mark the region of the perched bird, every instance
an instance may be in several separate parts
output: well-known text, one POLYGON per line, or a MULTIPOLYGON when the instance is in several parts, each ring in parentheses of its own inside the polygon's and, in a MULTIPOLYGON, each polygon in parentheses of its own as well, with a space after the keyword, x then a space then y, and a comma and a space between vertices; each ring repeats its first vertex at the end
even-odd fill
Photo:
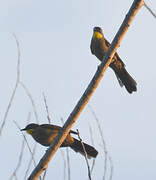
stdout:
MULTIPOLYGON (((125 68, 125 65, 116 52, 114 56, 113 56, 111 64, 109 65, 114 71, 121 87, 124 85, 128 92, 131 93, 134 91, 137 91, 137 86, 136 88, 137 83, 136 82, 130 75, 125 68)), ((107 51, 110 44, 104 37, 102 30, 100 27, 94 27, 93 32, 93 34, 90 47, 91 49, 92 54, 93 54, 101 61, 102 61, 107 51)))
MULTIPOLYGON (((21 129, 21 131, 25 131, 29 134, 39 143, 44 146, 50 146, 50 145, 54 139, 58 134, 59 132, 62 128, 59 126, 48 124, 44 124, 40 125, 32 123, 28 125, 23 129, 21 129)), ((77 134, 77 132, 71 130, 64 141, 60 147, 68 147, 72 148, 75 152, 78 152, 82 154, 83 155, 85 155, 82 145, 80 141, 72 137, 70 134, 77 134)), ((98 154, 97 150, 93 147, 85 143, 83 143, 88 156, 88 158, 92 158, 90 157, 96 158, 97 154, 98 154)))

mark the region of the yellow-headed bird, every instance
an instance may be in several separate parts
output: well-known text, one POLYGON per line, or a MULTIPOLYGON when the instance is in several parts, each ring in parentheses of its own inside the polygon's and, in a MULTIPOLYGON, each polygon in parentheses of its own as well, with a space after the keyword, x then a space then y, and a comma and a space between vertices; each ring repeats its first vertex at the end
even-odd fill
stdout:
MULTIPOLYGON (((44 146, 50 146, 50 145, 53 141, 56 136, 57 136, 59 132, 62 128, 59 126, 48 124, 44 124, 40 125, 32 123, 28 125, 23 129, 21 129, 21 131, 25 131, 29 134, 39 143, 44 146)), ((74 138, 70 135, 71 133, 76 134, 78 133, 76 132, 71 130, 69 134, 68 134, 66 138, 60 147, 68 147, 72 148, 75 152, 78 152, 82 154, 83 155, 85 155, 82 144, 80 141, 74 138)), ((98 151, 93 147, 85 143, 83 143, 86 151, 89 158, 91 157, 96 158, 98 151)))
MULTIPOLYGON (((128 92, 131 93, 134 91, 137 91, 137 86, 136 88, 137 83, 136 82, 130 75, 125 68, 125 65, 116 52, 114 56, 113 56, 111 64, 109 65, 114 71, 116 75, 118 80, 121 87, 124 85, 128 92)), ((93 54, 101 61, 102 61, 107 51, 110 44, 104 37, 102 30, 100 27, 94 27, 93 32, 93 34, 90 47, 91 49, 92 54, 93 54)))

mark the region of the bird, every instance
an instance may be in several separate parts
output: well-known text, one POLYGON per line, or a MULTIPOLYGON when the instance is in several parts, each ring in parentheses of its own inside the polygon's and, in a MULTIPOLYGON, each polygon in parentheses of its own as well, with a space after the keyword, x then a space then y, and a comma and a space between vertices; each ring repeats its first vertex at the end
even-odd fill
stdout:
MULTIPOLYGON (((40 124, 30 123, 32 124, 28 124, 24 129, 21 129, 21 131, 25 131, 33 137, 35 141, 36 141, 40 144, 44 146, 50 146, 50 145, 58 134, 62 127, 56 125, 48 124, 44 124, 38 125, 40 124)), ((75 151, 75 152, 79 152, 81 154, 85 156, 85 154, 81 141, 78 140, 71 136, 71 134, 79 134, 71 129, 69 133, 67 136, 64 141, 61 145, 60 147, 69 147, 75 151)), ((85 143, 83 143, 87 154, 88 156, 88 158, 96 158, 97 154, 98 156, 98 151, 92 146, 85 143)))
MULTIPOLYGON (((137 84, 136 82, 127 71, 125 67, 125 65, 118 54, 117 55, 117 51, 113 56, 112 61, 109 66, 114 71, 117 78, 121 87, 125 86, 126 89, 130 94, 136 91, 137 91, 137 84)), ((92 37, 90 46, 91 52, 94 55, 101 61, 102 61, 110 45, 109 41, 105 38, 102 30, 100 27, 94 27, 93 30, 93 35, 92 37)))

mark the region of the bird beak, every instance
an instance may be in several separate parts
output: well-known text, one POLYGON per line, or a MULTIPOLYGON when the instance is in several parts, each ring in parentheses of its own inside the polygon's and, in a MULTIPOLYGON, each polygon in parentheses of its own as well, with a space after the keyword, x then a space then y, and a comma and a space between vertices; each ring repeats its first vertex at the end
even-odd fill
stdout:
POLYGON ((21 131, 26 131, 25 127, 24 129, 21 129, 21 131))

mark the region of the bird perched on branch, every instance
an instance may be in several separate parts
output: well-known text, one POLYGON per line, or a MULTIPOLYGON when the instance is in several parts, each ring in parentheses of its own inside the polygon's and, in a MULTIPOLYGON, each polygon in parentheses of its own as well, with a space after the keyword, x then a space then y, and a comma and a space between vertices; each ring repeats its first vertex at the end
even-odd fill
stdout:
MULTIPOLYGON (((134 91, 137 91, 137 86, 136 88, 137 83, 136 82, 130 75, 125 68, 125 65, 116 52, 114 56, 113 56, 111 64, 109 65, 114 71, 116 75, 118 80, 121 87, 124 85, 128 92, 131 93, 134 91)), ((110 43, 105 39, 101 28, 99 27, 94 27, 93 32, 93 34, 90 47, 91 49, 92 54, 93 54, 101 61, 102 61, 110 45, 110 43)))
MULTIPOLYGON (((44 124, 40 125, 32 123, 28 125, 23 129, 21 129, 21 131, 25 131, 29 134, 39 143, 44 146, 50 146, 50 145, 53 141, 56 136, 57 136, 59 132, 62 128, 59 126, 48 124, 44 124)), ((76 132, 71 130, 64 141, 61 145, 60 147, 68 147, 72 148, 75 152, 78 152, 82 154, 83 155, 85 155, 85 153, 83 149, 82 143, 78 140, 72 137, 71 134, 79 134, 76 132)), ((93 147, 85 143, 83 143, 89 159, 91 157, 96 158, 97 154, 98 154, 97 150, 93 147)))

